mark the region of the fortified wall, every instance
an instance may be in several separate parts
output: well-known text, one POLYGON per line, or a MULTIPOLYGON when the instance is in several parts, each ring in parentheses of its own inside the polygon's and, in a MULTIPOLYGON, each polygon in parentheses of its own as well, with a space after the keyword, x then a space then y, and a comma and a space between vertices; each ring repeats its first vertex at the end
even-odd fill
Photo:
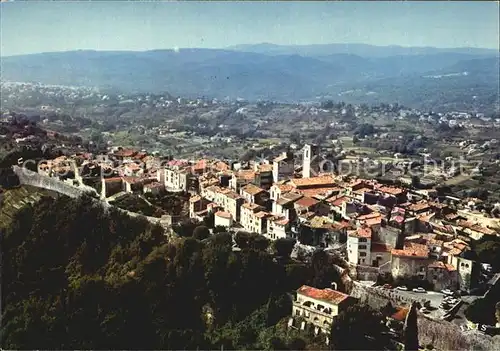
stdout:
POLYGON ((349 294, 359 299, 360 301, 369 305, 375 309, 379 309, 387 305, 388 300, 394 306, 409 306, 413 302, 418 302, 423 306, 429 301, 422 297, 417 296, 413 297, 406 295, 399 294, 397 290, 384 289, 380 287, 367 286, 355 281, 353 283, 353 288, 349 294))
POLYGON ((87 187, 83 188, 77 187, 61 181, 55 178, 48 177, 18 166, 13 166, 13 171, 18 177, 21 184, 30 185, 36 187, 42 188, 60 193, 73 198, 76 198, 91 191, 87 187))
MULTIPOLYGON (((77 198, 94 190, 95 194, 97 194, 94 189, 87 186, 79 187, 63 182, 55 178, 45 176, 18 166, 13 166, 13 171, 18 177, 21 184, 28 185, 53 191, 73 198, 77 198)), ((171 222, 166 218, 159 218, 147 216, 115 207, 115 208, 131 217, 143 217, 151 223, 155 224, 159 224, 166 229, 170 226, 171 222)), ((106 208, 113 206, 104 201, 96 200, 98 203, 106 208)))

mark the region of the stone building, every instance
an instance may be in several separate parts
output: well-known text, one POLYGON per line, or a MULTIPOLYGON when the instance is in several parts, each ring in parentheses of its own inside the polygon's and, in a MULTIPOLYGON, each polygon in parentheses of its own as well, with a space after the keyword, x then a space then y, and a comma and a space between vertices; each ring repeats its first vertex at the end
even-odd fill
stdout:
POLYGON ((440 261, 436 261, 428 265, 427 272, 427 280, 434 285, 434 290, 439 291, 444 289, 448 289, 455 290, 459 287, 457 269, 451 265, 440 261))
POLYGON ((391 271, 393 278, 409 276, 417 276, 423 280, 427 278, 427 266, 435 260, 429 257, 429 251, 428 246, 414 243, 405 243, 404 249, 391 249, 391 271))
POLYGON ((276 183, 282 180, 287 179, 293 177, 294 171, 294 158, 293 153, 289 152, 283 152, 282 154, 273 160, 273 182, 276 183))

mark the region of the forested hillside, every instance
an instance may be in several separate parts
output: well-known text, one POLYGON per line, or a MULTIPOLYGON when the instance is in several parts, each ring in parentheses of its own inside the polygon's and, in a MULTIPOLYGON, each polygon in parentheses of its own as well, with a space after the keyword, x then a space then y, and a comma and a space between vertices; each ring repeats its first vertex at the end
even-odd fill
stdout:
POLYGON ((299 338, 297 332, 286 332, 284 317, 291 313, 291 299, 287 293, 306 283, 325 288, 332 281, 340 282, 331 260, 324 252, 315 253, 310 264, 295 263, 288 256, 292 246, 282 243, 269 250, 269 243, 251 235, 239 236, 241 251, 233 252, 231 235, 219 233, 201 242, 192 237, 180 238, 174 243, 167 242, 160 227, 153 226, 144 220, 130 218, 113 209, 105 211, 86 197, 78 199, 43 197, 38 204, 26 206, 15 215, 9 227, 1 233, 2 257, 2 348, 9 349, 192 349, 201 348, 252 349, 263 348, 296 349, 314 346, 313 341, 299 338))

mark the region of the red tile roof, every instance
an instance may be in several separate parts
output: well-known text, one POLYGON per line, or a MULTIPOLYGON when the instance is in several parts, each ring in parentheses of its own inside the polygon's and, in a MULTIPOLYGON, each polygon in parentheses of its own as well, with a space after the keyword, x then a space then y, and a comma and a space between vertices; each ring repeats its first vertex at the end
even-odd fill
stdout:
POLYGON ((350 198, 346 196, 341 196, 339 197, 331 198, 326 200, 326 201, 334 206, 339 207, 345 202, 351 201, 350 200, 350 198))
POLYGON ((124 181, 128 183, 133 184, 138 183, 144 180, 143 178, 135 177, 123 177, 124 181))
POLYGON ((281 192, 281 193, 290 192, 293 188, 294 187, 290 184, 275 184, 276 188, 277 186, 281 192))
POLYGON ((301 207, 305 207, 308 208, 313 206, 317 204, 319 201, 309 197, 305 196, 295 202, 295 205, 297 205, 301 207))
POLYGON ((304 188, 300 188, 295 191, 299 192, 305 196, 312 197, 320 195, 325 195, 339 188, 335 187, 315 187, 310 189, 304 188))
POLYGON ((480 233, 490 235, 495 235, 495 231, 492 230, 488 228, 481 226, 481 225, 470 222, 469 221, 459 220, 458 223, 461 226, 480 233))
POLYGON ((253 203, 245 203, 241 206, 244 208, 251 210, 260 209, 258 208, 263 208, 263 207, 257 204, 253 203))
POLYGON ((395 187, 383 186, 379 188, 379 192, 380 191, 387 194, 394 195, 398 195, 403 193, 404 191, 404 189, 399 188, 395 187))
POLYGON ((444 262, 440 261, 436 261, 428 265, 429 268, 441 269, 445 269, 449 271, 455 271, 456 269, 455 267, 449 264, 445 264, 444 262))
POLYGON ((271 214, 267 212, 263 211, 261 211, 256 213, 255 212, 255 216, 258 218, 263 218, 271 216, 271 214))
POLYGON ((236 178, 242 179, 246 180, 251 181, 255 179, 255 172, 252 170, 241 170, 235 173, 235 175, 236 178))
POLYGON ((254 196, 265 191, 265 190, 253 184, 248 184, 242 188, 241 191, 249 194, 253 196, 254 196))
POLYGON ((401 308, 390 317, 393 319, 399 321, 405 321, 407 315, 409 311, 409 308, 401 308))
POLYGON ((315 177, 307 178, 295 178, 291 180, 291 182, 295 187, 300 188, 304 188, 318 186, 334 186, 335 182, 334 178, 330 175, 315 177))
POLYGON ((365 227, 361 227, 357 229, 358 230, 348 232, 349 236, 359 238, 364 238, 371 239, 372 235, 372 231, 371 228, 365 227))
POLYGON ((136 151, 129 149, 123 149, 115 152, 114 155, 118 157, 131 157, 138 153, 136 151))
POLYGON ((404 249, 393 249, 392 248, 391 253, 393 256, 404 257, 427 258, 429 254, 429 250, 427 246, 425 245, 413 243, 405 243, 405 245, 404 249))
POLYGON ((327 289, 319 289, 305 285, 304 285, 297 290, 297 294, 301 294, 313 299, 320 300, 333 304, 337 305, 349 298, 350 296, 341 292, 331 289, 325 288, 327 289))
POLYGON ((208 161, 204 159, 198 160, 196 164, 192 166, 193 171, 197 171, 204 170, 207 168, 208 161))
POLYGON ((230 219, 232 216, 229 212, 219 211, 215 213, 215 216, 227 219, 230 219))
POLYGON ((418 203, 412 204, 408 207, 409 210, 414 211, 419 211, 427 209, 430 209, 430 205, 426 202, 422 202, 418 203))
POLYGON ((111 178, 104 178, 104 180, 106 183, 109 182, 121 182, 122 180, 122 178, 120 177, 113 177, 111 178))
POLYGON ((219 171, 226 171, 230 170, 230 166, 224 162, 222 161, 217 161, 213 164, 213 168, 219 171))

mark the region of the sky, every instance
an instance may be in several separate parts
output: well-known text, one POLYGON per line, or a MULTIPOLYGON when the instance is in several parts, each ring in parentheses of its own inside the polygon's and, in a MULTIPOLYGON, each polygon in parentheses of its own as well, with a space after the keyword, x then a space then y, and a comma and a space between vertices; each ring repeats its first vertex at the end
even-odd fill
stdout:
POLYGON ((44 52, 90 49, 95 50, 141 50, 187 48, 221 48, 241 44, 270 43, 288 45, 324 44, 333 43, 361 43, 384 46, 389 45, 411 46, 499 48, 499 2, 474 1, 438 2, 433 1, 377 2, 352 1, 348 2, 203 2, 84 1, 80 2, 66 1, 15 1, 0 3, 1 55, 6 56, 44 52))

